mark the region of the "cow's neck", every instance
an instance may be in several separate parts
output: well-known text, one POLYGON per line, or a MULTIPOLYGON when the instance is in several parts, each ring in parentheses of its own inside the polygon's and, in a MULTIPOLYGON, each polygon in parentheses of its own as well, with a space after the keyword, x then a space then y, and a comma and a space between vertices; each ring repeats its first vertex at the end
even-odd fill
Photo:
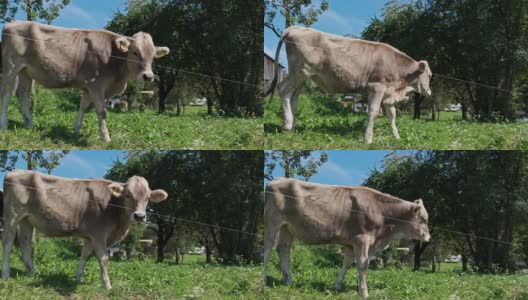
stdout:
POLYGON ((384 219, 384 223, 381 229, 378 231, 376 239, 376 244, 375 246, 376 250, 381 250, 385 248, 392 240, 404 237, 403 236, 402 226, 407 224, 402 223, 407 222, 410 214, 409 213, 411 210, 413 204, 410 202, 401 200, 401 202, 393 203, 392 205, 386 206, 382 210, 382 214, 385 218, 384 219))
POLYGON ((107 240, 107 245, 111 246, 125 238, 130 228, 134 223, 131 218, 131 210, 127 208, 126 209, 122 199, 112 198, 110 201, 109 212, 108 217, 115 219, 109 221, 113 225, 108 233, 107 240))

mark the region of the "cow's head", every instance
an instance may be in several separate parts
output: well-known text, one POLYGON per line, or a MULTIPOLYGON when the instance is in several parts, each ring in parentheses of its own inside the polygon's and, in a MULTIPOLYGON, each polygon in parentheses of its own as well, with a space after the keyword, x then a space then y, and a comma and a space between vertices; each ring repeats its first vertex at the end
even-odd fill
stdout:
POLYGON ((411 227, 410 235, 413 237, 411 238, 427 242, 430 240, 430 235, 428 225, 428 214, 423 204, 422 199, 417 199, 411 206, 411 213, 412 217, 409 223, 411 227))
POLYGON ((409 84, 412 89, 417 92, 425 96, 431 96, 432 92, 430 86, 430 81, 432 76, 432 72, 427 61, 420 61, 417 65, 417 69, 413 71, 411 75, 409 84))
POLYGON ((111 183, 108 188, 114 197, 123 198, 123 204, 130 213, 130 219, 134 222, 146 222, 146 208, 149 202, 150 201, 156 203, 164 201, 169 195, 162 189, 151 191, 145 178, 138 176, 133 176, 125 183, 111 183))
POLYGON ((151 81, 154 79, 154 74, 152 70, 152 63, 155 58, 161 58, 169 53, 169 48, 165 47, 156 47, 153 42, 152 38, 149 33, 139 32, 132 36, 132 38, 123 36, 120 37, 115 40, 115 44, 118 50, 127 54, 127 62, 129 71, 133 73, 134 77, 140 80, 151 81))

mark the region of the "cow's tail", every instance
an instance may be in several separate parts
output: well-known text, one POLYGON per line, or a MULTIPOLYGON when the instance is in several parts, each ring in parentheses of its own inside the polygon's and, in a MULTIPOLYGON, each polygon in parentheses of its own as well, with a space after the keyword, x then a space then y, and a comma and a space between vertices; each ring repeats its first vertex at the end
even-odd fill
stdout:
POLYGON ((279 42, 276 50, 275 57, 274 74, 272 82, 269 89, 265 92, 265 96, 270 95, 270 102, 273 97, 274 93, 278 83, 280 66, 279 65, 279 59, 281 48, 288 34, 286 31, 281 38, 279 42))

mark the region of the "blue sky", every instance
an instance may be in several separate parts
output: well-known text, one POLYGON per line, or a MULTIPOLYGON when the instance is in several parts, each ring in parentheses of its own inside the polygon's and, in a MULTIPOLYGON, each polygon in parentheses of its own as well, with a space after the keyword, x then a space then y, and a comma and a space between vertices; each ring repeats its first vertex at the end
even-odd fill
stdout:
MULTIPOLYGON (((359 36, 363 30, 374 16, 381 17, 384 6, 387 0, 328 0, 329 4, 329 9, 319 16, 318 21, 310 27, 323 31, 341 35, 350 34, 359 36)), ((265 28, 265 32, 264 51, 274 57, 276 48, 279 40, 271 30, 265 28)), ((284 20, 280 15, 275 18, 275 25, 284 30, 284 20)), ((282 51, 280 62, 286 65, 284 51, 282 51)), ((318 0, 311 1, 316 5, 321 2, 318 0)))
MULTIPOLYGON (((60 16, 52 22, 52 25, 73 28, 84 28, 89 29, 98 28, 102 28, 111 20, 114 13, 119 9, 122 11, 126 8, 126 0, 72 0, 71 3, 62 10, 60 16)), ((19 10, 16 17, 17 20, 25 20, 25 16, 23 11, 19 10)))
MULTIPOLYGON (((310 179, 310 181, 324 184, 339 185, 361 185, 365 179, 367 179, 370 174, 376 167, 378 170, 382 169, 382 162, 385 156, 393 151, 361 150, 333 150, 331 151, 325 151, 328 155, 328 161, 320 167, 317 174, 310 179)), ((282 177, 284 170, 277 166, 272 176, 277 177, 282 177)), ((411 151, 395 151, 401 155, 408 155, 412 153, 411 151)), ((321 151, 314 151, 312 154, 315 158, 320 156, 321 151)))
MULTIPOLYGON (((105 175, 107 171, 117 159, 125 160, 126 153, 125 151, 105 150, 79 150, 77 151, 71 151, 61 160, 61 165, 52 171, 52 175, 74 178, 101 178, 105 175)), ((16 168, 25 169, 25 161, 19 160, 17 163, 16 168)), ((0 182, 3 182, 6 173, 0 171, 0 182)))

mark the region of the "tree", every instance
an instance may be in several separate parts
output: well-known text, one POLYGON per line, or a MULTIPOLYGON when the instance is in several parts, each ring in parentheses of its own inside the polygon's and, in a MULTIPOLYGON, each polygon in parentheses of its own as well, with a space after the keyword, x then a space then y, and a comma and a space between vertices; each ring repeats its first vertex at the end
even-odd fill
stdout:
POLYGON ((263 74, 263 61, 259 58, 263 47, 263 32, 261 28, 263 21, 263 2, 255 0, 241 2, 233 0, 203 1, 191 0, 152 0, 142 2, 136 1, 127 9, 126 13, 117 12, 111 22, 107 25, 107 29, 127 35, 131 35, 141 30, 151 33, 155 42, 167 46, 171 49, 171 54, 160 60, 156 71, 159 76, 158 84, 160 113, 165 113, 166 99, 171 90, 180 83, 178 79, 183 76, 192 79, 205 89, 201 93, 216 103, 219 111, 229 116, 239 116, 262 115, 263 102, 259 94, 260 84, 263 74))
POLYGON ((9 1, 7 0, 0 0, 0 20, 3 22, 10 22, 14 20, 17 13, 20 9, 26 13, 26 20, 31 21, 35 21, 42 20, 49 24, 56 18, 59 16, 61 10, 71 2, 71 0, 16 0, 9 1))
POLYGON ((265 178, 269 180, 273 180, 273 173, 276 167, 278 166, 284 170, 284 177, 288 178, 298 176, 307 181, 318 172, 316 170, 328 160, 328 155, 324 152, 321 153, 318 158, 312 157, 312 151, 306 150, 273 150, 271 151, 266 151, 265 156, 266 171, 265 178))
POLYGON ((24 160, 26 163, 26 170, 32 170, 41 169, 45 170, 48 174, 59 165, 62 158, 70 152, 66 150, 54 151, 30 150, 16 150, 14 151, 0 150, 0 171, 6 172, 14 170, 16 165, 19 160, 24 160))
POLYGON ((164 189, 169 195, 168 200, 148 208, 149 218, 152 222, 147 226, 157 234, 158 262, 164 262, 166 246, 174 236, 180 244, 198 243, 205 246, 209 262, 214 248, 218 261, 228 264, 259 261, 258 247, 260 236, 256 234, 261 223, 263 206, 262 176, 263 172, 263 151, 135 151, 129 153, 126 163, 117 161, 107 174, 107 178, 122 181, 133 175, 139 175, 147 178, 151 186, 164 189))
POLYGON ((323 0, 318 7, 312 4, 313 0, 265 0, 266 10, 266 16, 264 26, 268 28, 274 32, 276 36, 280 38, 282 35, 282 30, 274 24, 278 12, 284 19, 285 29, 295 24, 301 24, 308 27, 317 21, 317 17, 329 8, 328 2, 327 0, 323 0))

